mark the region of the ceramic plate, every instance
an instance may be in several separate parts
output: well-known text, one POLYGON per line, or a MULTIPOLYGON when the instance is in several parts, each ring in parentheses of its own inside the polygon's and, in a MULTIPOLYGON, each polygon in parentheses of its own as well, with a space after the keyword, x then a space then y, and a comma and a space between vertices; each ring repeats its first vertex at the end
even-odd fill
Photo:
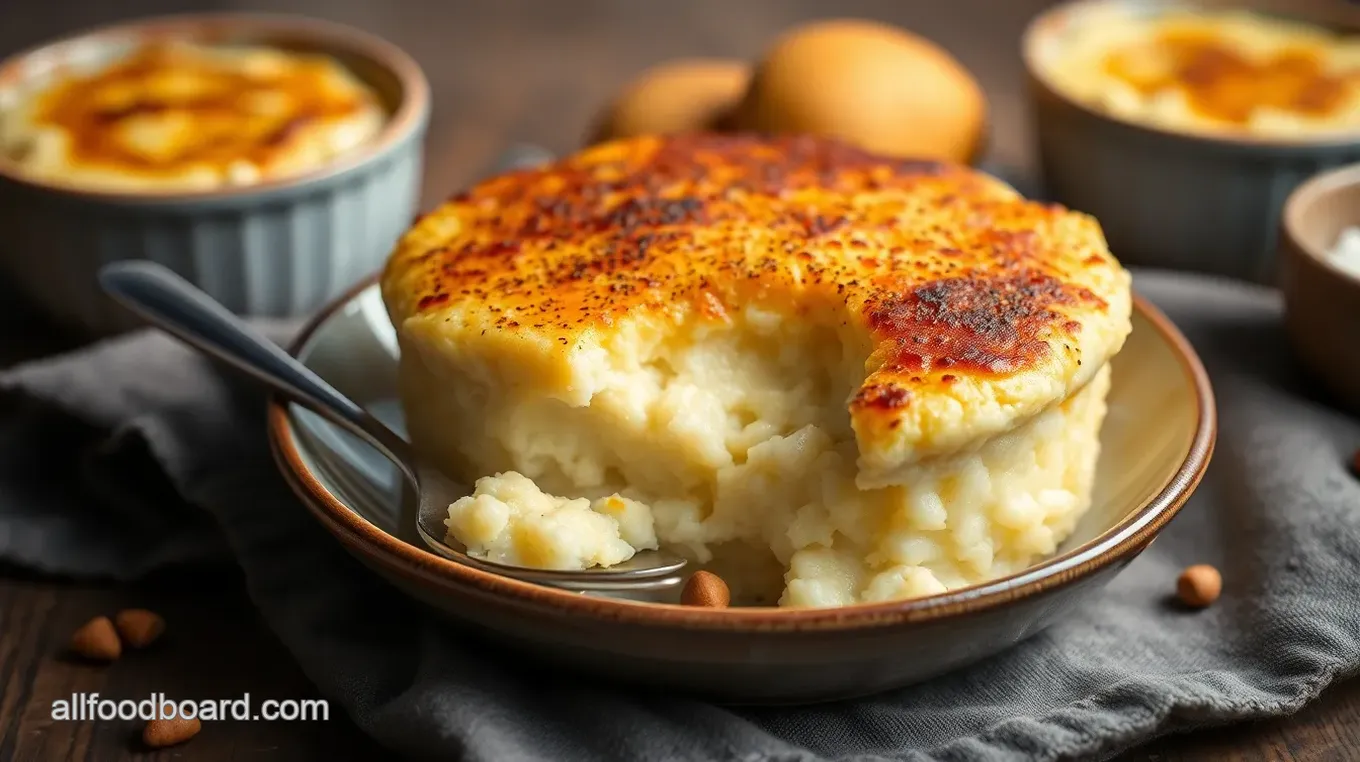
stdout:
MULTIPOLYGON (((270 438, 282 472, 312 512, 353 554, 408 595, 566 666, 726 701, 803 702, 866 694, 918 681, 991 655, 1038 631, 1094 595, 1153 539, 1194 490, 1209 460, 1215 436, 1214 404, 1209 382, 1194 352, 1166 318, 1139 298, 1128 343, 1115 360, 1092 507, 1057 554, 1013 576, 927 598, 829 609, 781 610, 770 608, 705 609, 587 596, 499 577, 428 553, 413 535, 413 514, 395 468, 359 440, 305 410, 276 399, 270 402, 270 438)), ((304 331, 293 350, 308 366, 400 432, 403 416, 395 398, 397 343, 375 284, 369 282, 325 310, 304 331)))

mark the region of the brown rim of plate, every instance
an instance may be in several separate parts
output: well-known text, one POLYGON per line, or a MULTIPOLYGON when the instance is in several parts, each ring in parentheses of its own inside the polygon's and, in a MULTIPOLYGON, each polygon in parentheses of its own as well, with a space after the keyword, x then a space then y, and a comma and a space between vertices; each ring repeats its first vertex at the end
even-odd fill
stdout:
MULTIPOLYGON (((417 582, 460 585, 469 593, 510 599, 524 605, 552 608, 568 614, 639 625, 711 630, 760 630, 765 631, 838 630, 897 625, 981 612, 1076 581, 1110 565, 1133 558, 1173 518, 1201 480, 1215 447, 1217 418, 1210 378, 1187 340, 1160 311, 1135 292, 1134 306, 1171 346, 1195 388, 1196 428, 1185 460, 1162 490, 1106 532, 1077 548, 1001 578, 929 597, 828 608, 784 609, 769 607, 705 608, 591 597, 504 577, 449 560, 387 534, 347 507, 324 487, 303 464, 290 423, 286 402, 276 394, 268 398, 267 421, 271 450, 286 480, 308 508, 348 549, 369 563, 417 582)), ((313 316, 288 349, 295 356, 324 322, 377 280, 375 274, 313 316)))
MULTIPOLYGON (((1193 0, 1068 0, 1052 6, 1033 17, 1021 35, 1021 54, 1025 68, 1032 80, 1044 89, 1046 94, 1098 119, 1123 126, 1139 133, 1177 139, 1199 144, 1234 148, 1289 151, 1360 144, 1360 128, 1323 133, 1313 137, 1283 138, 1176 130, 1116 115, 1093 106, 1067 94, 1051 82, 1046 71, 1037 62, 1037 48, 1040 38, 1061 32, 1066 16, 1086 7, 1107 6, 1123 6, 1155 10, 1184 8, 1220 11, 1228 8, 1203 6, 1193 0)), ((1330 18, 1320 21, 1303 13, 1288 17, 1302 23, 1331 30, 1346 29, 1353 33, 1360 29, 1360 18, 1355 10, 1331 9, 1327 14, 1330 18), (1341 18, 1343 14, 1350 14, 1349 20, 1341 18)), ((1264 15, 1283 16, 1280 12, 1253 9, 1248 5, 1236 9, 1264 15)), ((1313 9, 1314 16, 1322 11, 1313 9)))
POLYGON ((233 13, 191 13, 160 16, 92 28, 43 43, 0 60, 0 90, 19 85, 25 79, 24 64, 28 59, 91 44, 126 42, 136 45, 159 39, 189 40, 209 43, 222 40, 251 41, 286 48, 289 43, 336 55, 357 54, 385 68, 401 85, 400 101, 377 136, 316 169, 260 183, 199 191, 155 189, 144 191, 116 191, 93 189, 80 184, 36 179, 27 175, 18 165, 0 153, 0 177, 27 186, 88 198, 129 202, 180 202, 248 196, 319 181, 346 172, 381 155, 419 126, 428 113, 430 97, 428 81, 417 63, 398 46, 368 32, 337 23, 299 15, 258 12, 233 13))
POLYGON ((1360 164, 1353 164, 1329 170, 1313 176, 1290 193, 1283 207, 1282 228, 1290 246, 1336 279, 1355 287, 1360 295, 1360 278, 1333 263, 1324 251, 1320 251, 1308 243, 1298 232, 1302 225, 1302 217, 1307 207, 1321 198, 1340 189, 1360 184, 1360 164))

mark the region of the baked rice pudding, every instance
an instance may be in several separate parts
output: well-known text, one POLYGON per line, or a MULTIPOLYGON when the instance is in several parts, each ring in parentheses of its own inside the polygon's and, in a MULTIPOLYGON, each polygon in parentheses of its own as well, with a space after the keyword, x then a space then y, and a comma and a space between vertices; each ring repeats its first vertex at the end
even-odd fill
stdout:
POLYGON ((0 103, 0 154, 30 178, 111 191, 198 191, 253 184, 293 176, 320 167, 378 135, 388 117, 375 92, 329 56, 252 46, 208 46, 185 42, 147 44, 104 66, 59 72, 52 82, 9 95, 10 102, 0 103))
POLYGON ((1339 34, 1327 28, 1243 10, 1177 9, 1154 11, 1124 2, 1084 8, 1039 57, 1040 67, 1060 92, 1119 117, 1187 133, 1293 139, 1335 135, 1360 130, 1360 36, 1339 34))
POLYGON ((450 507, 449 533, 475 554, 547 569, 617 564, 639 548, 667 546, 722 572, 739 600, 794 606, 831 606, 933 594, 1017 571, 1056 548, 1088 506, 1112 358, 1130 332, 1130 278, 1108 250, 1096 220, 1060 207, 1027 201, 1002 182, 964 166, 878 157, 833 140, 809 137, 682 135, 607 142, 547 166, 488 179, 418 220, 396 247, 382 276, 382 292, 401 346, 400 385, 411 440, 421 454, 476 489, 450 507))

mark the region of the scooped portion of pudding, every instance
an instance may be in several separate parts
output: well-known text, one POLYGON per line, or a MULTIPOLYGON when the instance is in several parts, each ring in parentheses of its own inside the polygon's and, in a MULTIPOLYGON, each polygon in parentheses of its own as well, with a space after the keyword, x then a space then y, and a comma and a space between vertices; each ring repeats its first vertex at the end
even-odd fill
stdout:
POLYGON ((630 559, 640 549, 658 548, 650 508, 616 494, 595 500, 564 498, 543 493, 533 481, 515 471, 477 479, 473 495, 459 499, 449 506, 448 531, 473 554, 499 563, 545 569, 580 570, 596 566, 609 567, 630 559))
MULTIPOLYGON (((961 166, 883 158, 824 138, 685 135, 609 142, 547 166, 489 179, 425 216, 400 240, 382 277, 383 295, 401 343, 400 385, 412 442, 422 454, 463 480, 523 478, 552 499, 505 511, 507 522, 555 520, 561 510, 597 512, 589 501, 617 496, 639 521, 645 511, 658 543, 705 563, 717 556, 762 556, 784 571, 783 580, 729 580, 735 592, 774 585, 781 606, 826 606, 930 594, 1011 573, 1054 550, 1088 506, 1109 377, 1108 364, 1130 332, 1130 278, 1109 252, 1098 224, 1086 215, 1026 200, 994 178, 961 166)), ((584 565, 616 563, 627 533, 587 517, 600 534, 598 551, 541 555, 584 565)), ((472 503, 458 501, 448 522, 454 537, 484 551, 461 518, 472 503)))

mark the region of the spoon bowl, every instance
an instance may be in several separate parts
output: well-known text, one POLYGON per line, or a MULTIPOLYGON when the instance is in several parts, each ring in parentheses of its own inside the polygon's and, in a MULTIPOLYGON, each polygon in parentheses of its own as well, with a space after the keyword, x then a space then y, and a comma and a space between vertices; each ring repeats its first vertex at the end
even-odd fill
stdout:
POLYGON ((418 497, 417 533, 431 550, 446 558, 511 578, 585 592, 638 592, 667 590, 679 586, 687 559, 667 550, 641 550, 626 562, 609 567, 593 567, 582 570, 537 569, 502 563, 472 555, 448 534, 444 521, 450 504, 471 491, 421 459, 407 441, 213 299, 164 266, 148 261, 120 261, 103 266, 99 275, 101 286, 110 296, 147 321, 198 350, 215 357, 256 378, 279 393, 360 437, 393 463, 418 497))

